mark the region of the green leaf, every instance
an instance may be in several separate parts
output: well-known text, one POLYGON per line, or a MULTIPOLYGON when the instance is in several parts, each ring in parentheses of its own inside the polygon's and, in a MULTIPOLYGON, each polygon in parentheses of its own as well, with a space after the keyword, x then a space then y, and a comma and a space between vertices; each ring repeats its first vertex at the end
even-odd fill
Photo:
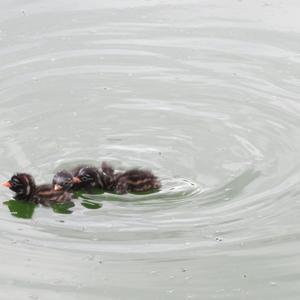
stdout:
POLYGON ((60 203, 56 203, 51 206, 54 212, 62 214, 71 214, 73 211, 69 209, 75 206, 75 204, 74 203, 70 201, 71 202, 60 203))
POLYGON ((83 206, 89 209, 98 209, 102 207, 102 204, 97 202, 94 202, 90 200, 86 200, 86 199, 82 201, 81 204, 83 206))
POLYGON ((7 205, 12 215, 18 218, 29 219, 31 219, 34 213, 34 212, 36 205, 36 204, 29 202, 18 200, 17 200, 12 199, 3 203, 6 205, 7 205))

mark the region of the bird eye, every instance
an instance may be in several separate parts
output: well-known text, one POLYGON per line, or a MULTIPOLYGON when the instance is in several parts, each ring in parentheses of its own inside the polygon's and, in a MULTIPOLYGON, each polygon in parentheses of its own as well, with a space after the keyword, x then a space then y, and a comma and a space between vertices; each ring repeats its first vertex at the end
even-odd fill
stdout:
POLYGON ((62 184, 65 186, 72 184, 71 183, 71 181, 69 180, 67 181, 66 181, 62 184))
POLYGON ((10 181, 13 187, 15 187, 22 184, 20 182, 17 178, 12 178, 14 179, 10 179, 12 180, 10 181))
POLYGON ((91 175, 89 174, 87 174, 83 176, 85 178, 84 181, 91 181, 93 179, 91 175))

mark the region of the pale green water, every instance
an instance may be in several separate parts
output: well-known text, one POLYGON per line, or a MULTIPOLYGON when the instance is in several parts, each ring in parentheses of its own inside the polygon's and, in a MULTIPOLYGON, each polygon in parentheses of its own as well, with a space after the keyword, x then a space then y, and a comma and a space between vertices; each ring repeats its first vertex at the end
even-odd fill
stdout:
MULTIPOLYGON (((16 171, 28 171, 40 182, 51 181, 54 171, 84 161, 98 164, 105 159, 124 169, 137 166, 149 168, 162 178, 163 188, 158 194, 120 196, 105 194, 89 196, 99 209, 89 209, 83 199, 77 201, 70 214, 59 214, 48 208, 37 208, 31 219, 15 218, 4 203, 0 211, 0 299, 68 300, 87 299, 179 299, 298 299, 300 291, 300 251, 299 124, 300 26, 299 15, 300 3, 296 1, 207 1, 95 1, 49 1, 20 0, 0 2, 0 99, 1 169, 0 180, 4 181, 16 171)), ((2 187, 1 204, 13 195, 2 187)))

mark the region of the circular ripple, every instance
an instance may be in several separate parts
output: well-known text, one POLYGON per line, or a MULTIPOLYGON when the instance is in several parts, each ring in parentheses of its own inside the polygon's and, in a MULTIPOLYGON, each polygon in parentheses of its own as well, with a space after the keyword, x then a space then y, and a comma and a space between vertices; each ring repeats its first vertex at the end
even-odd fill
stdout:
MULTIPOLYGON (((145 195, 116 195, 110 194, 84 195, 64 214, 43 207, 36 208, 32 219, 28 220, 12 217, 6 205, 1 211, 1 249, 7 254, 12 253, 11 259, 20 255, 19 245, 31 258, 45 260, 45 248, 61 264, 60 258, 72 253, 76 266, 86 265, 80 260, 81 255, 102 255, 110 261, 133 262, 171 261, 178 266, 184 261, 192 268, 201 255, 204 267, 208 257, 214 260, 219 256, 229 257, 266 254, 270 251, 274 254, 297 257, 299 193, 299 103, 298 99, 299 37, 297 33, 261 27, 255 23, 222 18, 193 18, 193 4, 179 6, 187 10, 192 19, 187 22, 175 22, 176 10, 172 4, 167 10, 158 4, 150 8, 139 6, 119 11, 112 6, 105 9, 69 11, 35 10, 30 17, 8 16, 1 21, 0 39, 4 44, 0 52, 1 87, 0 94, 3 107, 0 120, 1 136, 1 181, 7 178, 15 171, 28 171, 36 177, 38 182, 51 181, 54 171, 85 161, 97 165, 105 159, 121 169, 140 167, 150 169, 161 178, 163 185, 159 192, 145 195), (166 22, 165 15, 172 18, 166 22)), ((2 191, 4 201, 10 197, 10 192, 2 191)), ((196 272, 195 278, 207 277, 196 272)))

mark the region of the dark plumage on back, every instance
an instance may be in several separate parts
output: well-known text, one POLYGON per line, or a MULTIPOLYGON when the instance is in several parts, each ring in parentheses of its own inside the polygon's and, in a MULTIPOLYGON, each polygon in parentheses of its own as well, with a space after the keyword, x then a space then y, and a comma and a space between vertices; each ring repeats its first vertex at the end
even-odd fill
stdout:
POLYGON ((100 173, 101 178, 103 183, 104 189, 106 191, 108 191, 112 192, 115 190, 116 182, 116 174, 114 169, 111 165, 106 162, 103 162, 101 166, 100 173))
POLYGON ((152 172, 147 170, 132 169, 132 170, 127 171, 117 177, 116 192, 119 194, 123 194, 127 192, 145 192, 149 191, 153 189, 158 189, 162 186, 161 185, 160 181, 158 180, 156 176, 154 176, 152 172))
POLYGON ((145 192, 149 191, 153 189, 160 189, 161 185, 160 181, 153 174, 151 171, 138 169, 133 169, 123 172, 115 172, 112 166, 111 166, 105 162, 102 165, 102 172, 103 180, 105 184, 105 189, 109 191, 115 192, 119 194, 123 194, 129 192, 145 192))

